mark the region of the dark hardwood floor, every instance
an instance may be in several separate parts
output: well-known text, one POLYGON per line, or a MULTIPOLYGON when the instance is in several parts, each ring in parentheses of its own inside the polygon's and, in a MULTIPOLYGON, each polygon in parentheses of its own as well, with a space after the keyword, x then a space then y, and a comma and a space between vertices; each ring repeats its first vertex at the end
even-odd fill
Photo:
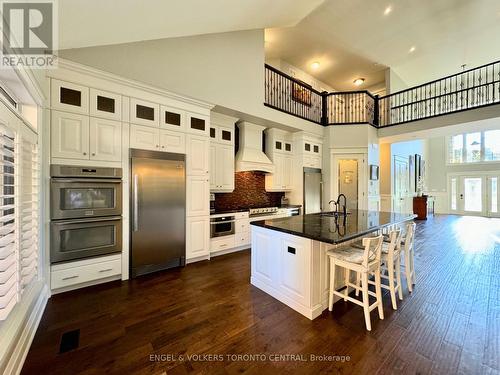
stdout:
POLYGON ((372 332, 366 332, 362 309, 349 302, 337 302, 332 313, 327 312, 312 322, 249 284, 250 254, 246 251, 127 282, 114 282, 54 296, 49 301, 23 369, 23 374, 145 374, 230 373, 373 374, 399 373, 410 374, 500 374, 500 220, 470 217, 437 216, 418 223, 416 246, 417 284, 411 296, 404 285, 404 299, 396 312, 391 309, 389 295, 384 296, 385 320, 379 320, 376 311, 372 312, 372 332), (180 361, 179 356, 195 355, 258 354, 307 354, 308 361, 270 359, 249 361, 212 358, 180 361), (61 337, 64 332, 80 329, 79 348, 58 355, 61 337), (349 361, 310 361, 309 354, 349 356, 349 361), (160 360, 151 361, 151 354, 163 355, 160 360))

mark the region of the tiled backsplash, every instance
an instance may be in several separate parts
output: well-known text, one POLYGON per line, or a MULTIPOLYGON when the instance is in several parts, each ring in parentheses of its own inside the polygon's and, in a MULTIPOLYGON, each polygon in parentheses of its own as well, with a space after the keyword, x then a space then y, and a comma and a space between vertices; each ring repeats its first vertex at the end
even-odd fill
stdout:
POLYGON ((231 193, 219 193, 215 194, 215 207, 216 211, 237 210, 237 209, 258 207, 279 206, 281 202, 281 198, 285 194, 280 192, 265 192, 265 174, 261 172, 237 172, 235 175, 235 190, 231 193))

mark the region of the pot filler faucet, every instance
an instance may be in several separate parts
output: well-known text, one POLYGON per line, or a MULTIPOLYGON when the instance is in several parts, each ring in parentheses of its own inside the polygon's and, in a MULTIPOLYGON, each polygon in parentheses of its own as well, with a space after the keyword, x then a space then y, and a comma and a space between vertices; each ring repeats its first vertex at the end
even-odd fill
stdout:
POLYGON ((338 213, 340 208, 342 208, 342 212, 344 215, 344 217, 347 213, 346 207, 347 203, 347 199, 345 195, 344 194, 340 194, 337 199, 335 202, 335 200, 331 200, 329 203, 329 204, 333 203, 335 205, 335 209, 334 211, 338 213), (341 198, 343 198, 342 203, 343 203, 341 206, 341 198))

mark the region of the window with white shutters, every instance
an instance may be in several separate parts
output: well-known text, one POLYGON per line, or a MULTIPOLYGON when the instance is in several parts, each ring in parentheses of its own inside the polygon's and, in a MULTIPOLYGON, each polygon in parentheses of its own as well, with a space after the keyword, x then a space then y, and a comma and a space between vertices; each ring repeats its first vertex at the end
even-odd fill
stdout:
POLYGON ((37 135, 22 125, 16 132, 4 125, 0 124, 0 321, 5 320, 13 308, 21 299, 24 291, 37 278, 38 270, 38 227, 39 171, 37 149, 37 135))
POLYGON ((17 236, 19 232, 16 218, 17 214, 16 205, 16 160, 15 135, 6 126, 0 125, 0 214, 0 320, 4 320, 17 302, 19 298, 19 257, 17 244, 18 242, 17 236))

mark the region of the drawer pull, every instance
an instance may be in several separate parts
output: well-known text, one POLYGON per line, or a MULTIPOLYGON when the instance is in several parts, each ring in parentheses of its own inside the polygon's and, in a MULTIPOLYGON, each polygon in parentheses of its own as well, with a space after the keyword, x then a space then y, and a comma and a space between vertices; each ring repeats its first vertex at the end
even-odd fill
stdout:
POLYGON ((75 276, 70 276, 62 278, 63 281, 77 278, 80 276, 76 275, 73 275, 75 276))
POLYGON ((100 273, 102 273, 110 271, 114 270, 112 269, 114 268, 109 268, 107 269, 99 270, 100 273))
POLYGON ((292 247, 288 246, 288 253, 294 254, 296 253, 296 249, 292 247))
POLYGON ((225 247, 228 245, 226 244, 221 244, 220 247, 225 247))

